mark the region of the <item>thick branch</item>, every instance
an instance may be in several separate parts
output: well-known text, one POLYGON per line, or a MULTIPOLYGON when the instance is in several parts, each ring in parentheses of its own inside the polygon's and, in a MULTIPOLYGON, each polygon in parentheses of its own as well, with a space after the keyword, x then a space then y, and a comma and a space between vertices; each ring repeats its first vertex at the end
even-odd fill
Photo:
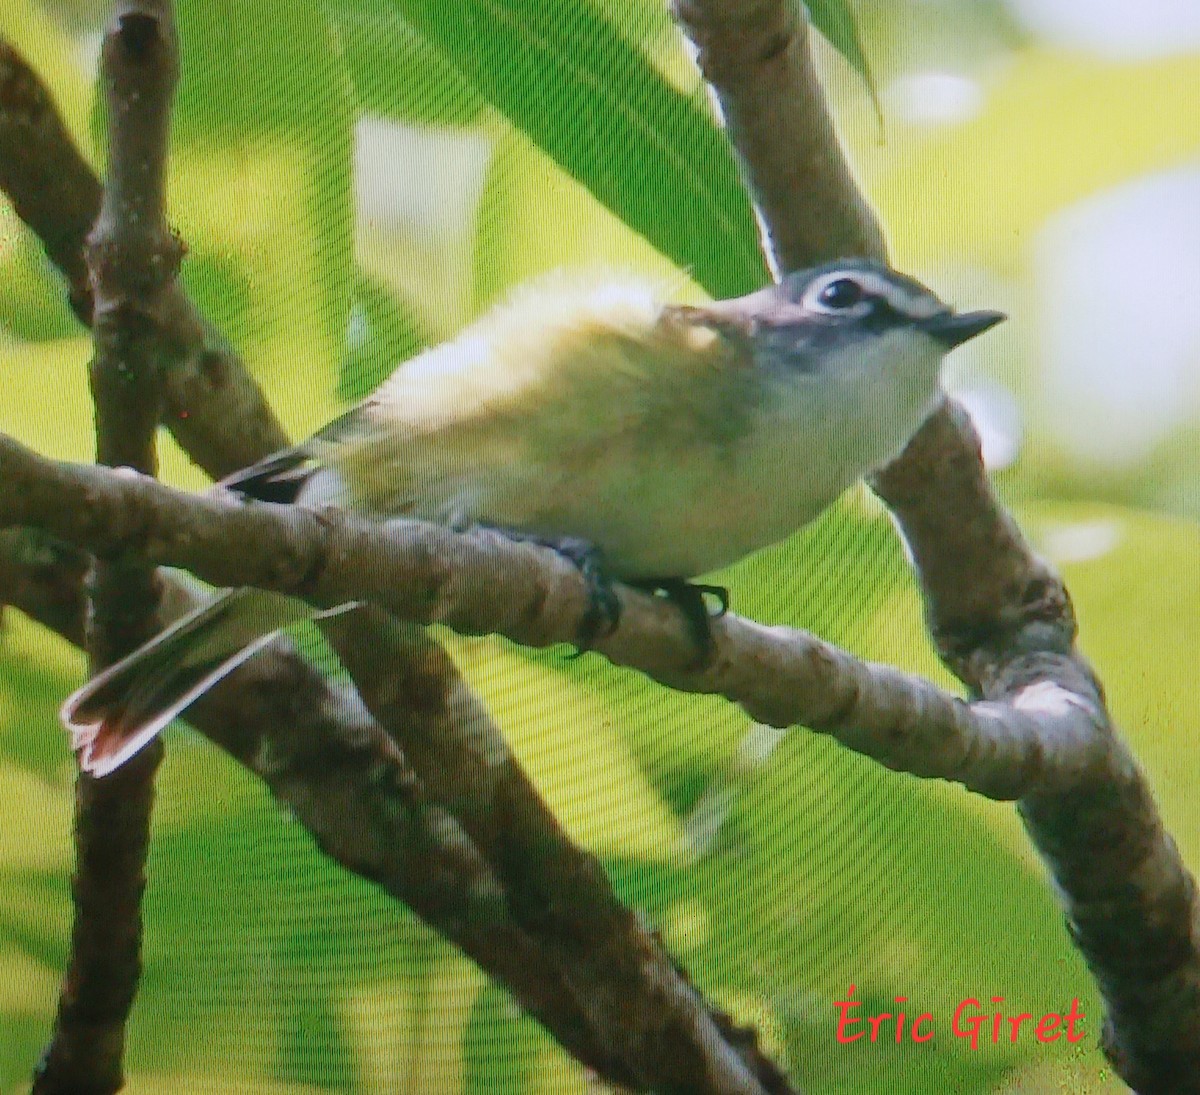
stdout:
MULTIPOLYGON (((1137 1091, 1178 1091, 1178 1077, 1194 1074, 1200 1063, 1200 909, 1195 884, 1163 824, 1147 783, 1104 713, 1103 731, 1113 739, 1112 767, 1106 779, 1056 796, 1032 789, 1023 793, 1019 814, 1057 884, 1070 931, 1096 977, 1106 1001, 1105 1050, 1122 1077, 1137 1091)), ((1002 701, 1032 687, 1066 688, 1068 696, 1103 696, 1090 667, 1074 647, 1075 621, 1067 591, 1054 571, 1030 551, 1013 520, 996 501, 983 471, 978 439, 966 413, 953 404, 916 437, 902 459, 879 476, 875 487, 892 508, 911 547, 925 596, 930 629, 945 663, 978 693, 1002 701), (946 502, 933 504, 928 483, 935 482, 945 491, 946 502)))
MULTIPOLYGON (((1200 915, 1193 882, 1165 831, 1145 782, 1111 727, 1092 670, 1074 648, 1075 623, 1067 594, 1056 574, 1031 553, 1015 524, 994 498, 980 459, 978 441, 966 415, 952 403, 933 416, 900 459, 877 476, 873 485, 895 515, 913 554, 932 634, 946 663, 974 691, 1013 710, 1038 695, 1043 740, 1065 766, 1090 775, 1077 786, 1030 783, 1017 765, 1008 786, 1024 796, 1019 809, 1032 839, 1054 875, 1074 935, 1109 1003, 1105 1049, 1122 1076, 1141 1091, 1173 1091, 1200 1067, 1200 915), (1087 734, 1066 735, 1053 710, 1088 709, 1094 724, 1087 734)), ((700 65, 716 90, 779 266, 791 269, 847 253, 884 258, 884 246, 873 214, 859 194, 833 136, 796 7, 785 0, 680 0, 679 17, 700 48, 700 65)))
MULTIPOLYGON (((240 501, 229 494, 189 495, 135 474, 45 460, 9 439, 0 439, 0 475, 13 489, 0 499, 0 523, 31 524, 104 555, 136 554, 160 563, 183 567, 218 585, 259 585, 327 605, 362 598, 384 606, 399 617, 422 623, 441 623, 468 635, 495 632, 532 647, 573 641, 587 606, 587 591, 576 569, 553 552, 485 530, 462 534, 419 521, 395 521, 380 525, 340 513, 240 501)), ((1110 771, 1112 747, 1096 697, 1037 680, 1007 703, 969 703, 891 667, 862 662, 804 632, 762 625, 731 615, 712 621, 715 655, 701 666, 684 622, 670 603, 621 588, 622 625, 596 645, 606 657, 681 690, 724 695, 743 706, 754 719, 778 726, 803 723, 895 768, 956 780, 995 798, 1079 786, 1110 771)))
MULTIPOLYGON (((378 884, 460 948, 509 991, 524 1009, 543 1023, 576 1058, 612 1080, 633 1083, 633 1076, 599 1041, 567 981, 556 969, 540 943, 514 920, 497 878, 453 817, 425 795, 402 754, 352 693, 337 689, 282 639, 216 686, 189 709, 188 719, 198 730, 265 781, 275 796, 310 830, 321 849, 343 867, 378 884)), ((12 605, 79 646, 84 638, 86 554, 28 529, 0 531, 0 603, 12 605)), ((164 626, 198 604, 197 593, 177 580, 167 579, 158 621, 164 626)))
POLYGON ((808 57, 809 27, 798 4, 758 0, 675 0, 675 15, 697 48, 699 68, 717 95, 726 129, 739 159, 744 178, 760 212, 768 254, 785 268, 795 269, 853 255, 886 259, 886 247, 879 223, 858 190, 840 146, 817 77, 808 57))

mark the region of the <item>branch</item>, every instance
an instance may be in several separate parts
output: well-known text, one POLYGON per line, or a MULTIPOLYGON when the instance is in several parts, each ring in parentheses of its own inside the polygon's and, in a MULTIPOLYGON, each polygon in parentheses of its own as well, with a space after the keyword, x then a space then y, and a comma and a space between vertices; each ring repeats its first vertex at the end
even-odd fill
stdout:
MULTIPOLYGON (((266 782, 275 797, 309 829, 322 851, 350 871, 379 885, 466 953, 501 984, 579 1060, 614 1081, 634 1082, 629 1070, 600 1041, 565 978, 555 970, 540 942, 520 925, 506 907, 502 886, 454 817, 423 793, 403 755, 350 691, 335 688, 287 642, 280 639, 189 707, 188 722, 266 782)), ((84 639, 86 554, 29 529, 0 531, 0 603, 10 604, 79 646, 84 639)), ((166 579, 159 619, 164 626, 198 605, 197 593, 175 579, 166 579)))
POLYGON ((44 86, 12 46, 0 37, 0 187, 10 198, 17 214, 37 234, 53 264, 67 277, 71 307, 81 322, 90 325, 93 309, 90 283, 82 244, 100 209, 102 186, 74 145, 44 86))
MULTIPOLYGON (((323 607, 361 598, 383 606, 396 616, 423 624, 440 623, 466 635, 497 633, 524 645, 539 647, 572 642, 587 609, 587 590, 576 568, 552 551, 486 530, 456 533, 439 525, 402 519, 379 525, 339 512, 244 501, 226 492, 193 496, 134 473, 47 460, 0 436, 0 476, 12 489, 0 498, 0 524, 30 524, 105 556, 131 555, 186 569, 218 585, 251 585, 301 597, 323 607)), ((1041 681, 1031 683, 1011 705, 966 701, 889 666, 864 662, 800 630, 765 626, 730 614, 712 621, 714 655, 701 665, 684 621, 670 602, 620 586, 621 626, 595 644, 605 657, 682 691, 720 694, 742 706, 753 719, 775 726, 806 725, 896 769, 958 781, 994 799, 1080 786, 1109 771, 1111 740, 1096 730, 1104 717, 1097 698, 1041 681)))
MULTIPOLYGON (((1159 817, 1147 784, 1108 719, 1099 684, 1074 645, 1075 623, 1068 596, 1057 575, 1031 553, 1012 519, 998 503, 985 476, 976 435, 965 413, 952 402, 932 417, 899 460, 875 477, 874 487, 892 510, 913 554, 931 631, 945 664, 998 712, 1032 716, 1042 747, 1024 758, 1036 771, 1077 769, 1078 783, 1029 777, 1019 756, 1010 757, 1009 791, 1021 795, 1020 814, 1032 840, 1054 876, 1070 929, 1108 1002, 1104 1049, 1120 1075, 1137 1090, 1174 1090, 1200 1067, 1200 913, 1194 885, 1159 817), (1087 727, 1066 713, 1088 711, 1087 727)), ((779 265, 790 269, 847 253, 885 257, 875 216, 857 191, 836 142, 806 45, 808 29, 796 6, 781 0, 679 0, 676 14, 700 49, 700 65, 715 88, 779 265)))
MULTIPOLYGON (((611 1082, 629 1085, 666 1091, 787 1093, 794 1090, 748 1034, 719 1012, 709 1013, 681 971, 661 972, 670 962, 655 937, 635 922, 614 922, 608 909, 615 897, 579 917, 581 938, 596 940, 597 952, 582 970, 574 961, 571 924, 576 911, 541 909, 532 927, 528 900, 510 901, 509 886, 475 848, 465 826, 424 789, 402 754, 351 692, 335 689, 284 640, 279 640, 201 697, 187 712, 191 724, 266 782, 274 795, 311 831, 321 850, 347 869, 379 885, 461 949, 499 983, 577 1059, 611 1082), (624 1001, 630 1016, 619 1029, 608 1011, 589 998, 588 992, 614 994, 613 1013, 624 1001), (750 1082, 730 1056, 736 1052, 762 1086, 750 1082), (626 985, 618 977, 630 976, 631 955, 643 964, 626 985), (659 1011, 645 1015, 655 995, 659 1011), (685 1086, 672 1088, 672 1080, 681 1076, 685 1086), (612 959, 611 969, 593 968, 612 959)), ((0 531, 0 598, 77 643, 82 639, 84 553, 28 529, 0 531)), ((161 622, 164 626, 198 604, 195 593, 174 580, 166 581, 161 622)), ((406 716, 434 755, 439 705, 406 716)), ((572 907, 580 887, 569 879, 561 892, 572 907)), ((476 742, 477 752, 490 753, 489 746, 476 742)), ((555 857, 552 841, 542 851, 555 857)))
POLYGON ((675 16, 698 50, 697 63, 717 96, 725 128, 739 158, 744 180, 758 209, 768 255, 785 268, 796 269, 851 256, 871 256, 886 262, 886 245, 876 217, 856 187, 827 110, 820 83, 808 54, 809 27, 798 4, 767 0, 674 0, 675 16))
MULTIPOLYGON (((73 144, 47 90, 21 56, 0 37, 0 188, 8 195, 16 212, 41 240, 49 257, 68 280, 72 308, 83 323, 91 325, 93 314, 92 292, 84 254, 86 236, 100 213, 102 189, 98 179, 73 144)), ((170 336, 163 348, 163 421, 180 445, 208 473, 219 478, 287 445, 288 439, 257 386, 234 351, 203 318, 176 282, 164 287, 158 305, 160 322, 170 336)))
MULTIPOLYGON (((455 906, 431 904, 397 884, 388 886, 508 988, 573 1054, 612 1081, 670 1086, 673 1081, 693 1083, 693 1090, 742 1090, 741 1066, 722 1060, 734 1052, 770 1092, 790 1091, 786 1080, 746 1033, 703 1003, 654 938, 620 902, 595 858, 571 844, 509 751, 498 731, 443 652, 420 629, 398 625, 377 609, 327 623, 326 632, 374 716, 401 749, 432 799, 452 812, 500 880, 525 934, 522 945, 508 945, 502 932, 498 950, 463 938, 454 925, 455 906), (718 1086, 731 1071, 739 1077, 733 1087, 718 1086)), ((189 455, 216 478, 287 444, 285 438, 238 357, 201 319, 185 296, 172 284, 161 295, 161 320, 172 331, 171 346, 162 356, 166 423, 189 455)), ((71 145, 45 90, 21 59, 10 50, 0 54, 0 160, 46 158, 74 180, 63 192, 83 208, 98 185, 71 145), (22 88, 20 118, 6 118, 5 88, 22 88)), ((337 788, 316 780, 306 790, 311 809, 304 815, 328 854, 374 878, 371 855, 343 833, 337 842, 322 835, 326 817, 337 813, 337 788)), ((271 656, 290 662, 273 679, 288 690, 278 697, 277 711, 331 711, 334 703, 310 677, 298 698, 296 655, 275 649, 271 656)), ((370 750, 350 748, 355 728, 342 726, 328 746, 347 758, 338 770, 345 786, 359 786, 377 770, 370 750)), ((201 729, 251 767, 259 752, 239 747, 237 718, 230 727, 201 719, 201 729)), ((95 211, 50 207, 44 217, 25 216, 49 247, 48 228, 58 223, 89 222, 95 211)), ((36 195, 23 192, 37 172, 0 177, 19 211, 41 208, 36 195)), ((246 685, 231 692, 225 709, 235 714, 261 706, 254 677, 235 677, 246 685)), ((49 253, 65 269, 82 243, 82 230, 49 253)), ((270 734, 287 736, 291 724, 272 724, 270 734)), ((301 786, 303 772, 287 771, 289 785, 301 786)), ((63 607, 52 600, 48 606, 55 620, 63 607)))
MULTIPOLYGON (((165 289, 174 284, 183 250, 166 225, 165 170, 170 109, 178 74, 178 52, 170 6, 120 4, 103 40, 101 64, 111 131, 110 172, 96 224, 85 243, 93 305, 94 353, 89 375, 96 412, 97 460, 110 466, 125 465, 153 475, 161 387, 157 364, 164 345, 160 303, 165 289)), ((33 1090, 40 1095, 75 1091, 116 1092, 122 1087, 125 1028, 141 974, 141 899, 156 771, 162 756, 161 742, 111 784, 80 773, 76 780, 74 915, 70 952, 51 1041, 36 1071, 33 1090)), ((154 634, 157 587, 153 566, 129 557, 97 564, 92 586, 93 613, 88 634, 89 659, 94 672, 130 652, 154 634)))
MULTIPOLYGON (((401 745, 434 800, 453 804, 454 815, 500 879, 513 917, 536 941, 541 962, 561 976, 611 1060, 601 1075, 655 1091, 788 1093, 794 1090, 749 1034, 704 1001, 658 940, 618 898, 600 862, 571 841, 511 753, 483 705, 457 673, 445 652, 417 628, 370 608, 377 620, 368 628, 361 626, 361 611, 324 620, 322 626, 373 715, 389 727, 402 727, 401 745), (389 679, 365 670, 381 659, 394 667, 389 679)), ((558 1026, 541 1018, 553 1032, 558 1026)))

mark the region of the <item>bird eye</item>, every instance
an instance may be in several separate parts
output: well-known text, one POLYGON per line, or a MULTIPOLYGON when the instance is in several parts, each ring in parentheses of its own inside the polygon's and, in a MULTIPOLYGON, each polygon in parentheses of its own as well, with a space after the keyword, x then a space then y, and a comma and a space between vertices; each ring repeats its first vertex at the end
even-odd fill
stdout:
POLYGON ((848 278, 839 278, 826 285, 820 292, 817 298, 819 304, 829 309, 840 310, 851 308, 863 299, 863 287, 855 280, 848 278))

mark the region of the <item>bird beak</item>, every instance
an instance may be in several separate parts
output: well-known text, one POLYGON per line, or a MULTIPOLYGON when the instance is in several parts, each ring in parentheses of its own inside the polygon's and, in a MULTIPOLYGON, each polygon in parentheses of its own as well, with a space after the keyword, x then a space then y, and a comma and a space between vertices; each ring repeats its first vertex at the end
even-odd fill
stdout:
POLYGON ((945 312, 917 322, 918 328, 951 349, 991 328, 1007 318, 1003 312, 986 310, 963 313, 945 312))

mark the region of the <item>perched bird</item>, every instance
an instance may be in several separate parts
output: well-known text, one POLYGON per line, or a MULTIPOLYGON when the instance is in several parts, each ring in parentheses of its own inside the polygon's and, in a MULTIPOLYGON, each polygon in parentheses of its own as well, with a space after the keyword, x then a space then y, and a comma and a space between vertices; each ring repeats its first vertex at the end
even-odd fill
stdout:
MULTIPOLYGON (((230 477, 219 485, 252 499, 334 506, 381 518, 407 515, 458 527, 485 525, 557 547, 579 563, 594 587, 593 633, 617 616, 610 578, 667 592, 707 637, 703 591, 724 592, 687 581, 789 536, 816 516, 854 481, 896 457, 941 399, 940 366, 946 352, 1005 318, 994 311, 956 313, 920 283, 875 262, 848 260, 790 274, 777 284, 740 298, 695 306, 666 304, 645 284, 545 285, 525 291, 446 342, 403 364, 365 401, 307 440, 230 477)), ((191 701, 269 640, 274 630, 317 611, 274 594, 244 588, 225 592, 92 679, 68 698, 61 712, 87 771, 110 772, 145 744, 191 701)))

